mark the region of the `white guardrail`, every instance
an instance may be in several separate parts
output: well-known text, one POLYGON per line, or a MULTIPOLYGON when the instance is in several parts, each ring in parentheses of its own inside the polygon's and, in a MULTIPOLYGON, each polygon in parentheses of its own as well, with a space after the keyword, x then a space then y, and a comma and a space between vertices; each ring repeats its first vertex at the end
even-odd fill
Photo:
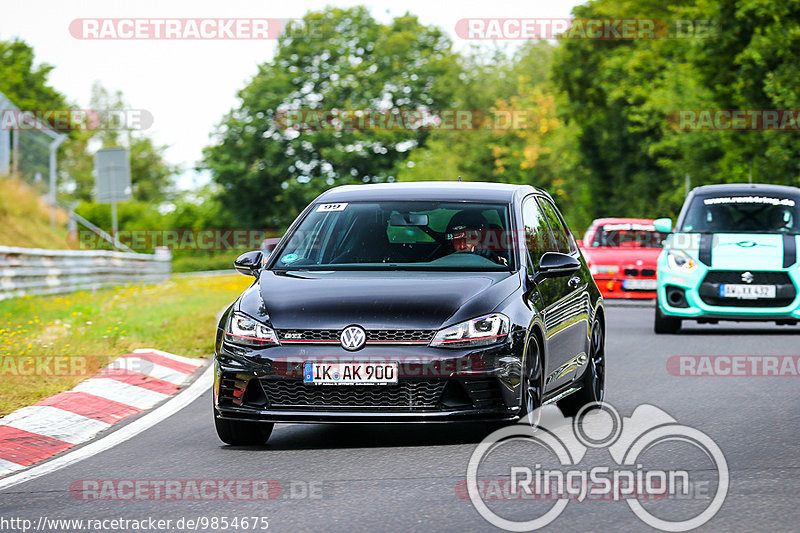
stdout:
POLYGON ((19 296, 63 293, 132 283, 155 282, 167 279, 171 276, 171 252, 167 249, 157 249, 154 255, 137 253, 95 250, 47 250, 0 246, 0 300, 19 296))

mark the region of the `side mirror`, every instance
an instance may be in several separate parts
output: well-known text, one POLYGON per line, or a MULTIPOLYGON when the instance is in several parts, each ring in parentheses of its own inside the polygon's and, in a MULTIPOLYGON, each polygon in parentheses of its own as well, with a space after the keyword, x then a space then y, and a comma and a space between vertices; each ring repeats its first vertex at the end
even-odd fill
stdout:
POLYGON ((654 229, 661 233, 668 234, 672 232, 672 220, 669 218, 659 218, 654 221, 654 229))
POLYGON ((548 278, 562 277, 577 272, 581 267, 581 262, 570 255, 558 252, 547 252, 540 258, 539 266, 531 281, 535 284, 543 279, 548 278))
POLYGON ((258 277, 258 273, 263 265, 263 253, 259 250, 247 252, 239 256, 234 262, 234 267, 240 274, 258 277))

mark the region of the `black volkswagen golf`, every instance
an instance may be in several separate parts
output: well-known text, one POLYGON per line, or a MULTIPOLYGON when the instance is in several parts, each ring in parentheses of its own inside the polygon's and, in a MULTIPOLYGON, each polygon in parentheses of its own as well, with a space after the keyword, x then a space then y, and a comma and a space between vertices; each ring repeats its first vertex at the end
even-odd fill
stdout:
POLYGON ((458 182, 417 182, 336 187, 322 194, 303 211, 268 258, 259 251, 245 253, 234 262, 237 271, 257 278, 220 319, 215 352, 214 417, 219 438, 229 444, 264 444, 275 422, 424 422, 517 420, 545 404, 555 403, 569 416, 586 404, 604 399, 604 303, 576 244, 549 194, 529 186, 458 182))

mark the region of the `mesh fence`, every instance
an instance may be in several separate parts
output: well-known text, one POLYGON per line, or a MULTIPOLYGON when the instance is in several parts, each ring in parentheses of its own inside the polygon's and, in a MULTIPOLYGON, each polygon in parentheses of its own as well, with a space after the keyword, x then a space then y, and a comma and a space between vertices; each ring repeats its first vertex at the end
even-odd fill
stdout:
POLYGON ((5 94, 0 93, 0 176, 15 175, 27 182, 43 194, 49 192, 50 171, 55 172, 55 159, 51 159, 51 147, 56 147, 63 135, 55 131, 36 117, 36 113, 30 110, 20 110, 5 94))

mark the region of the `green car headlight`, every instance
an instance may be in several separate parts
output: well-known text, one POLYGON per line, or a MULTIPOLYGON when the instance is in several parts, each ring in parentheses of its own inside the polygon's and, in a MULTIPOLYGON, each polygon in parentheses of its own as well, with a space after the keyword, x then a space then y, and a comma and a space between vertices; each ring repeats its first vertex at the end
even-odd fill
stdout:
POLYGON ((698 266, 697 261, 688 254, 682 250, 674 249, 668 251, 667 260, 669 267, 673 270, 683 272, 693 272, 698 266))

